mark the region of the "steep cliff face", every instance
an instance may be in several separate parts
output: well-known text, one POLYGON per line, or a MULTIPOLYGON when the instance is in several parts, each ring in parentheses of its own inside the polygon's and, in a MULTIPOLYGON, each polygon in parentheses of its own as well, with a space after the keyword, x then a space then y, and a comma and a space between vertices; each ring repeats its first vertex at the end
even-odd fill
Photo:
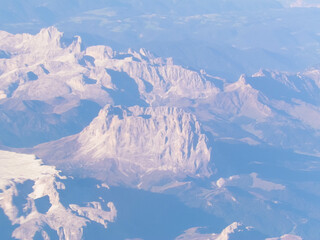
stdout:
POLYGON ((100 112, 98 116, 84 131, 79 134, 78 141, 82 147, 78 155, 83 155, 91 154, 95 159, 108 158, 118 159, 120 164, 120 169, 126 172, 126 163, 138 166, 143 172, 162 171, 170 171, 177 175, 207 176, 210 175, 207 165, 210 160, 210 151, 206 144, 206 139, 205 135, 201 133, 200 126, 193 115, 176 108, 161 107, 144 109, 137 106, 125 109, 108 105, 100 112))
POLYGON ((167 175, 177 179, 188 176, 195 177, 207 177, 211 175, 211 171, 208 166, 211 156, 211 149, 207 146, 206 137, 202 132, 199 124, 194 115, 177 108, 167 107, 153 107, 143 108, 138 106, 126 108, 115 106, 107 105, 91 123, 80 134, 56 142, 40 145, 36 148, 39 155, 44 154, 46 161, 66 167, 71 163, 77 166, 87 168, 96 173, 104 171, 104 175, 99 174, 99 177, 111 181, 115 181, 121 177, 126 181, 133 183, 144 184, 154 180, 149 176, 153 175, 160 180, 167 175), (63 162, 58 159, 65 159, 63 162))
POLYGON ((70 95, 76 95, 81 99, 89 99, 104 105, 110 101, 109 93, 128 90, 127 86, 133 86, 126 94, 132 94, 136 91, 138 99, 140 97, 149 104, 159 99, 165 99, 169 97, 197 99, 207 97, 219 91, 210 81, 206 81, 206 75, 173 64, 172 59, 165 59, 157 58, 142 48, 139 53, 129 50, 125 52, 115 52, 111 48, 103 46, 93 46, 86 49, 81 49, 81 38, 77 36, 75 40, 67 45, 63 38, 63 34, 53 27, 41 30, 37 35, 23 34, 13 35, 2 31, 0 48, 8 57, 0 59, 1 80, 0 85, 2 99, 10 98, 29 99, 44 101, 63 96, 65 98, 70 95))
POLYGON ((5 57, 0 57, 0 101, 2 112, 0 120, 4 133, 0 138, 3 144, 17 147, 34 145, 80 132, 97 114, 100 108, 108 104, 127 106, 175 106, 186 105, 196 99, 204 99, 219 92, 212 82, 206 80, 206 75, 173 64, 171 59, 154 58, 148 51, 142 49, 138 52, 130 51, 119 53, 106 46, 95 46, 85 49, 81 49, 81 40, 78 36, 74 41, 68 44, 63 38, 63 34, 53 27, 41 31, 38 35, 22 34, 13 35, 5 32, 1 32, 0 50, 5 53, 5 57), (25 119, 20 122, 11 119, 25 119))
POLYGON ((137 52, 130 50, 123 52, 117 52, 106 46, 92 46, 85 49, 81 49, 81 40, 79 36, 72 42, 67 43, 60 32, 52 26, 35 35, 24 34, 13 35, 2 31, 0 49, 3 53, 0 59, 0 106, 1 110, 0 121, 3 131, 0 140, 4 145, 19 146, 29 146, 77 133, 87 126, 91 121, 106 104, 119 105, 126 107, 138 106, 143 107, 154 107, 161 106, 181 108, 196 115, 201 124, 217 138, 256 144, 278 145, 308 154, 319 155, 318 145, 312 144, 319 139, 319 122, 315 119, 319 118, 319 71, 314 68, 303 73, 291 74, 263 70, 251 76, 242 75, 237 82, 230 83, 223 79, 206 74, 203 70, 198 72, 173 64, 173 60, 154 57, 151 53, 144 49, 137 52), (293 140, 293 136, 298 132, 300 137, 293 140))
POLYGON ((134 82, 135 82, 140 93, 149 105, 157 105, 161 104, 161 101, 176 100, 180 98, 194 99, 205 98, 216 94, 220 91, 216 86, 205 78, 207 78, 204 72, 200 73, 183 68, 182 66, 174 65, 172 59, 167 59, 157 58, 142 48, 139 53, 130 50, 126 53, 117 53, 112 51, 112 49, 100 46, 94 46, 86 49, 85 54, 95 59, 95 69, 102 71, 106 70, 111 77, 111 80, 114 85, 117 85, 117 77, 122 77, 122 82, 125 75, 134 82))
MULTIPOLYGON (((5 32, 0 32, 0 144, 8 146, 32 146, 43 143, 30 150, 42 158, 45 163, 53 165, 72 175, 100 179, 112 185, 121 185, 158 192, 173 192, 188 204, 205 209, 223 218, 229 224, 241 218, 246 225, 254 225, 260 231, 273 236, 279 236, 305 224, 304 214, 311 214, 317 202, 309 204, 296 188, 316 195, 306 171, 318 171, 317 160, 286 152, 266 151, 257 147, 259 154, 247 153, 249 145, 241 145, 242 152, 236 151, 238 142, 253 145, 267 145, 319 156, 319 80, 319 70, 312 69, 302 73, 292 74, 263 70, 251 76, 242 75, 238 81, 232 82, 206 74, 203 70, 195 71, 173 64, 172 59, 156 58, 146 50, 117 52, 106 46, 94 46, 82 49, 80 37, 68 43, 56 28, 48 28, 35 35, 12 35, 5 32), (232 142, 227 151, 221 145, 223 156, 211 152, 211 146, 218 146, 223 141, 232 142), (278 210, 282 201, 291 205, 292 209, 284 212, 278 210), (291 221, 291 212, 299 212, 302 220, 291 221), (291 174, 302 176, 299 184, 292 180, 291 174)), ((79 217, 86 216, 101 222, 106 213, 99 212, 100 208, 96 201, 87 201, 85 205, 69 204, 67 208, 79 217), (90 206, 95 209, 89 212, 90 206)), ((81 223, 75 229, 81 233, 80 227, 81 223)))

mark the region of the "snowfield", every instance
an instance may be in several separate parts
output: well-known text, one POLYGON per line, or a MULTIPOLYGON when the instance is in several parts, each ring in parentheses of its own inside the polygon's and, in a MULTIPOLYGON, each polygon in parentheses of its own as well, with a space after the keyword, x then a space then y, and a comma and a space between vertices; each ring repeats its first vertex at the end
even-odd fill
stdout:
MULTIPOLYGON (((117 213, 115 206, 112 202, 106 203, 94 202, 88 203, 87 207, 82 207, 76 204, 71 204, 68 206, 64 206, 61 201, 59 191, 71 191, 60 181, 67 178, 61 176, 54 166, 43 165, 42 160, 38 159, 33 155, 22 154, 0 150, 0 207, 11 223, 15 228, 11 236, 17 239, 33 239, 37 236, 42 236, 43 239, 52 239, 55 235, 62 239, 81 239, 84 229, 90 221, 96 222, 107 228, 107 223, 115 220, 117 213)), ((2 229, 2 237, 6 234, 11 229, 2 229)))

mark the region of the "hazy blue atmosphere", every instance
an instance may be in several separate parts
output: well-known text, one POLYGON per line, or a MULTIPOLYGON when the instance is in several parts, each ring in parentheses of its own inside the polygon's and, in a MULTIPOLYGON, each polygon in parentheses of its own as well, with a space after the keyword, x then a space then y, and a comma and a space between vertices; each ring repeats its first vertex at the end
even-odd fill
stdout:
POLYGON ((320 0, 94 0, 90 1, 76 0, 18 0, 6 1, 0 0, 0 239, 91 239, 148 240, 159 239, 194 240, 318 240, 320 234, 320 0))
MULTIPOLYGON (((319 8, 304 7, 288 8, 289 4, 293 5, 295 1, 257 0, 226 0, 174 1, 142 0, 130 1, 126 0, 108 1, 93 0, 89 2, 73 0, 68 2, 62 1, 48 1, 29 0, 25 1, 1 1, 0 29, 14 33, 29 32, 35 34, 42 28, 54 25, 70 39, 75 35, 81 35, 84 46, 100 44, 107 45, 120 50, 145 48, 157 55, 163 57, 173 57, 176 63, 194 69, 205 69, 208 73, 225 77, 234 82, 242 73, 253 74, 261 68, 294 72, 301 71, 309 67, 317 66, 319 57, 319 8)), ((317 6, 318 1, 302 1, 301 6, 317 6)))

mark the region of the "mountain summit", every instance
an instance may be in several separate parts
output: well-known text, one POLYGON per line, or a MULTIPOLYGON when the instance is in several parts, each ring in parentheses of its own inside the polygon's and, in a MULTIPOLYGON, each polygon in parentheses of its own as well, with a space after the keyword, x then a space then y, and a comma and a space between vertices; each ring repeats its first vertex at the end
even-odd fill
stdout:
POLYGON ((154 184, 156 180, 160 181, 167 178, 178 179, 188 177, 208 177, 212 173, 208 166, 211 156, 211 151, 207 145, 205 136, 201 131, 199 123, 193 115, 177 108, 167 107, 153 107, 143 108, 138 106, 126 108, 108 105, 102 109, 97 117, 80 134, 49 143, 42 144, 36 147, 37 154, 44 157, 47 163, 51 163, 68 171, 79 172, 84 175, 99 178, 113 184, 117 182, 131 184, 137 184, 141 187, 154 184), (79 170, 87 168, 87 172, 79 170))

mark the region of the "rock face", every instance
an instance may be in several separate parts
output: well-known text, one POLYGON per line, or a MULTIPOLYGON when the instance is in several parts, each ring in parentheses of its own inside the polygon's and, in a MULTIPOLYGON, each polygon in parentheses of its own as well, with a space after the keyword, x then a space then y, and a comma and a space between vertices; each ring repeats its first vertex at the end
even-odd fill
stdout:
MULTIPOLYGON (((302 73, 292 74, 263 70, 251 76, 242 75, 237 81, 233 82, 209 75, 202 70, 195 71, 173 64, 173 60, 154 57, 147 50, 117 52, 106 46, 93 46, 83 49, 80 36, 67 43, 59 31, 53 27, 43 30, 37 35, 0 33, 0 145, 21 147, 32 146, 28 151, 40 156, 46 164, 53 165, 71 175, 100 179, 112 185, 121 185, 159 192, 173 193, 192 207, 200 207, 222 218, 228 224, 241 220, 247 225, 253 226, 270 237, 292 232, 313 239, 319 229, 318 198, 317 184, 318 158, 306 155, 319 156, 320 116, 319 69, 311 69, 302 73), (232 143, 226 151, 220 142, 232 143), (220 146, 220 155, 213 152, 215 146, 220 146), (271 151, 256 145, 271 146, 271 151), (287 149, 304 154, 288 153, 287 149), (308 233, 309 226, 315 233, 308 233), (237 144, 243 144, 240 152, 237 144), (304 196, 311 196, 312 201, 304 196)), ((81 204, 73 202, 64 207, 68 217, 70 212, 83 221, 75 226, 75 236, 80 236, 85 222, 84 217, 105 226, 104 220, 110 211, 102 211, 104 206, 113 207, 94 199, 81 204)), ((50 221, 41 215, 41 220, 56 232, 59 223, 50 221)), ((4 204, 5 214, 12 221, 18 221, 16 213, 9 211, 4 204)), ((44 202, 53 199, 53 193, 38 196, 44 202)), ((243 228, 231 225, 224 233, 231 236, 228 231, 243 228)), ((12 197, 15 192, 4 188, 7 195, 12 197)), ((33 230, 25 236, 32 237, 37 231, 33 230)), ((49 212, 37 207, 37 213, 49 212)), ((25 230, 17 230, 14 234, 22 234, 25 230)), ((72 230, 60 230, 70 235, 72 230)), ((32 204, 38 197, 27 200, 32 204)), ((37 229, 30 225, 27 229, 37 229)), ((23 226, 21 218, 18 223, 23 226)), ((49 231, 39 233, 45 235, 49 231)))
POLYGON ((319 156, 319 147, 313 143, 318 142, 319 134, 319 123, 316 119, 320 118, 319 99, 319 71, 315 69, 297 74, 288 74, 270 71, 261 71, 251 76, 242 76, 234 83, 225 84, 224 89, 215 96, 210 104, 206 102, 199 101, 194 113, 202 124, 216 137, 222 139, 236 141, 241 141, 252 145, 267 144, 273 146, 278 146, 285 149, 291 149, 295 152, 319 156))
POLYGON ((137 106, 126 109, 107 105, 85 130, 79 134, 78 142, 81 144, 79 155, 86 155, 90 154, 94 159, 109 158, 118 159, 120 169, 126 171, 126 163, 130 162, 130 165, 137 165, 143 172, 162 171, 169 171, 179 176, 180 174, 194 176, 209 176, 210 172, 207 167, 210 160, 210 151, 206 144, 206 139, 205 135, 201 133, 200 126, 195 117, 191 114, 186 113, 180 109, 164 107, 150 108, 142 108, 137 106))
POLYGON ((81 38, 77 37, 71 44, 67 45, 63 39, 63 34, 53 27, 41 30, 37 35, 23 34, 13 35, 5 32, 1 32, 0 50, 6 53, 7 58, 0 58, 0 106, 1 110, 0 119, 0 127, 3 133, 0 137, 0 142, 7 146, 20 147, 31 146, 80 132, 97 114, 99 110, 107 104, 111 104, 127 106, 176 106, 175 102, 187 103, 196 99, 203 99, 215 94, 220 91, 210 81, 206 81, 206 76, 173 64, 171 59, 156 58, 142 48, 139 53, 131 51, 119 53, 106 46, 94 46, 81 50, 81 38))
POLYGON ((34 239, 36 236, 45 239, 53 239, 58 236, 61 239, 81 239, 84 229, 89 223, 94 222, 101 224, 107 229, 107 223, 115 220, 117 213, 115 206, 112 202, 107 203, 99 201, 95 202, 82 202, 86 207, 73 204, 68 205, 66 199, 61 198, 60 191, 72 191, 72 189, 66 189, 63 182, 66 177, 62 177, 58 171, 52 166, 42 165, 41 159, 36 159, 34 155, 19 154, 14 152, 0 151, 0 209, 3 210, 4 215, 0 215, 1 220, 8 218, 10 223, 8 228, 4 227, 1 233, 1 237, 6 236, 18 239, 34 239), (15 226, 12 230, 11 224, 15 226))
POLYGON ((97 173, 104 170, 104 175, 98 175, 103 179, 107 178, 109 183, 121 177, 126 181, 130 180, 131 184, 138 182, 140 187, 155 180, 155 176, 160 179, 167 175, 175 178, 192 177, 207 177, 212 175, 208 165, 211 157, 211 150, 207 145, 205 136, 201 131, 200 126, 194 115, 187 113, 180 109, 171 107, 151 107, 143 108, 138 106, 126 108, 115 106, 107 105, 91 123, 79 134, 56 142, 39 145, 36 149, 37 155, 45 157, 46 161, 65 168, 70 164, 87 168, 97 173), (70 154, 68 149, 73 149, 70 154), (60 158, 68 161, 63 160, 59 162, 60 158))
POLYGON ((0 138, 3 145, 19 147, 30 146, 78 133, 86 127, 106 104, 119 105, 126 107, 138 106, 143 107, 177 107, 194 114, 205 129, 218 139, 249 143, 253 145, 266 144, 277 146, 312 155, 319 155, 320 150, 317 144, 319 137, 319 112, 319 69, 311 69, 302 73, 292 74, 263 70, 251 76, 241 76, 237 82, 228 82, 218 77, 211 76, 202 71, 193 71, 174 64, 172 59, 164 59, 155 57, 146 50, 117 52, 106 46, 91 46, 85 49, 81 49, 81 38, 77 37, 69 44, 63 39, 63 34, 53 27, 49 27, 36 35, 22 34, 13 35, 2 31, 0 49, 5 57, 0 57, 0 128, 3 133, 0 138))

